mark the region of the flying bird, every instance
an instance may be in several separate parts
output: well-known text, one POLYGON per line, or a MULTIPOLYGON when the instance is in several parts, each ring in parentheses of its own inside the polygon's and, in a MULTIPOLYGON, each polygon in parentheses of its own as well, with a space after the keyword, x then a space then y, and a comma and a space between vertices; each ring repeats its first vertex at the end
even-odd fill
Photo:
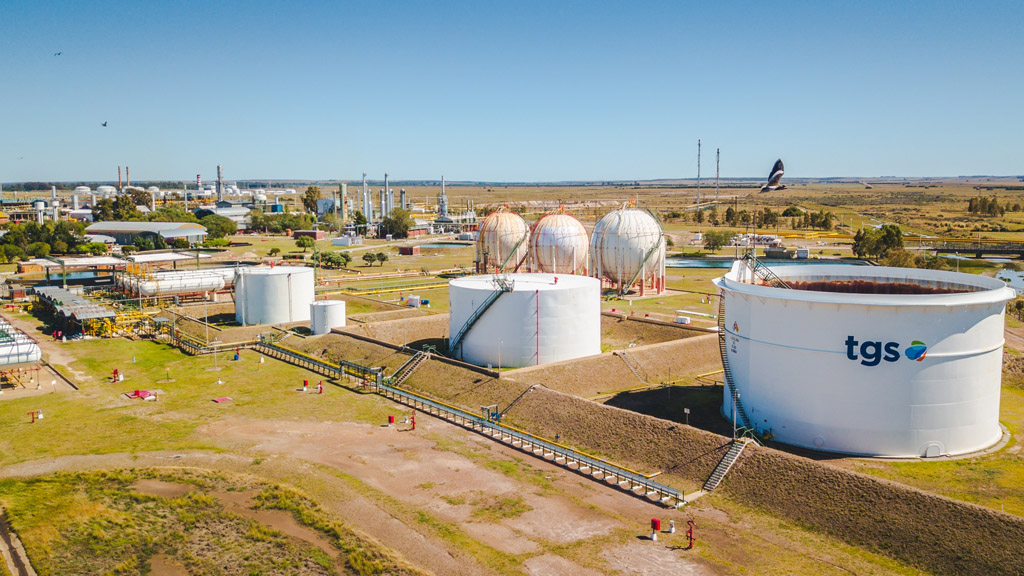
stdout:
POLYGON ((786 189, 786 186, 780 184, 784 171, 784 166, 782 160, 778 159, 774 165, 771 171, 767 184, 762 186, 760 193, 786 189))
POLYGON ((56 52, 55 51, 54 56, 58 56, 62 55, 62 51, 60 52, 56 52))
POLYGON ((108 121, 107 123, 106 121, 101 124, 102 127, 107 127, 108 125, 108 121))

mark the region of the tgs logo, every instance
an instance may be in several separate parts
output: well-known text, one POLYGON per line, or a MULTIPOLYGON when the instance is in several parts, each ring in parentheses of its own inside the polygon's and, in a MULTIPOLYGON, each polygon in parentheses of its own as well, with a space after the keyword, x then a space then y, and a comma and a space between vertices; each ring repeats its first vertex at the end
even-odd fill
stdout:
MULTIPOLYGON (((897 362, 900 358, 900 344, 896 342, 866 341, 860 342, 852 336, 848 336, 845 342, 846 346, 846 352, 848 359, 855 361, 859 360, 862 365, 869 366, 876 366, 883 360, 887 362, 897 362)), ((904 353, 909 360, 921 361, 926 357, 927 347, 923 342, 914 340, 904 353)))

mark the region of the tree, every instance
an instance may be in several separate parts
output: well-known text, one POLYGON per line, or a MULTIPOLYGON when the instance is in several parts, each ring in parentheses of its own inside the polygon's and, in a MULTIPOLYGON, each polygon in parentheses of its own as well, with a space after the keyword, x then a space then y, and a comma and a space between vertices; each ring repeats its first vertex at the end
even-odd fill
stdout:
POLYGON ((408 236, 409 229, 413 226, 414 222, 408 211, 400 208, 396 208, 392 210, 390 215, 382 219, 381 225, 385 234, 390 234, 395 238, 404 238, 408 236))
POLYGON ((298 247, 302 248, 304 252, 315 245, 315 241, 311 237, 307 236, 302 236, 297 238, 295 242, 298 247))
POLYGON ((174 240, 172 243, 172 247, 176 249, 187 249, 191 246, 189 242, 185 237, 174 238, 174 240))
POLYGON ((154 250, 154 244, 153 240, 147 237, 141 236, 136 236, 133 241, 133 245, 140 251, 154 250))
POLYGON ((270 249, 269 249, 268 253, 271 257, 275 256, 281 252, 281 248, 275 247, 270 249))
POLYGON ((25 258, 25 252, 23 248, 15 244, 3 244, 3 251, 9 263, 25 258))
POLYGON ((725 216, 725 222, 730 225, 735 224, 737 211, 731 206, 726 209, 725 216))
POLYGON ((797 206, 790 206, 785 209, 781 215, 784 217, 801 217, 803 213, 797 206))
POLYGON ((303 208, 306 212, 316 216, 317 212, 317 204, 321 197, 321 190, 316 186, 309 186, 303 194, 302 199, 303 208))
POLYGON ((376 255, 371 253, 367 252, 362 255, 362 259, 368 266, 372 266, 375 261, 376 263, 376 255))
POLYGON ((357 210, 353 212, 352 221, 355 226, 357 231, 362 228, 365 233, 365 227, 367 223, 367 218, 361 211, 357 210))
POLYGON ((51 250, 50 245, 44 242, 35 242, 28 245, 26 251, 31 257, 42 258, 48 256, 51 250))
POLYGON ((379 262, 382 266, 389 259, 388 255, 382 252, 380 252, 375 255, 375 260, 379 262))
POLYGON ((122 247, 122 253, 126 255, 129 255, 139 251, 138 247, 133 245, 127 245, 122 247))
POLYGON ((138 211, 130 195, 120 195, 113 198, 103 199, 98 201, 93 209, 93 215, 95 222, 112 220, 114 221, 135 220, 142 219, 142 213, 138 211))
POLYGON ((715 252, 723 247, 731 240, 733 235, 731 233, 714 231, 709 231, 704 233, 704 248, 712 252, 715 252))
POLYGON ((147 220, 157 222, 197 222, 196 215, 183 209, 178 206, 163 206, 148 215, 147 220))
POLYGON ((347 267, 352 261, 352 255, 347 251, 343 251, 337 254, 340 258, 342 267, 347 267))
POLYGON ((208 238, 213 239, 221 238, 233 234, 237 231, 237 224, 232 220, 226 217, 214 214, 211 214, 204 217, 199 221, 207 230, 208 238))

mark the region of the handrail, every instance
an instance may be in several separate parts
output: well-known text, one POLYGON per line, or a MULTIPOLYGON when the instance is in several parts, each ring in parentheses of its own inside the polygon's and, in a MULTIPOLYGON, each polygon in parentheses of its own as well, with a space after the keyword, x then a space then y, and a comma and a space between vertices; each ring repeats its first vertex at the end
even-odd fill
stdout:
POLYGON ((506 256, 500 267, 495 272, 500 272, 504 271, 509 261, 518 250, 522 244, 526 241, 529 235, 529 229, 506 256))
POLYGON ((619 291, 620 295, 626 292, 635 283, 637 279, 643 272, 648 261, 654 253, 662 247, 663 238, 659 238, 659 240, 652 248, 648 250, 636 271, 629 282, 624 284, 619 287, 619 291))
POLYGON ((461 345, 462 341, 472 327, 494 302, 504 293, 512 290, 509 286, 504 284, 500 284, 498 289, 491 293, 487 298, 473 313, 455 336, 455 337, 449 340, 449 355, 454 358, 456 349, 461 345))

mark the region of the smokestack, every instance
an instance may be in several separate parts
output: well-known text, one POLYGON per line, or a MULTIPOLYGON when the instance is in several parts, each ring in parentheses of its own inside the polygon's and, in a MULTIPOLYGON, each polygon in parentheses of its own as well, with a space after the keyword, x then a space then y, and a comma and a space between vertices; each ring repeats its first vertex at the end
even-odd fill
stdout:
POLYGON ((402 188, 400 191, 400 206, 402 210, 407 210, 407 194, 406 189, 402 188))
POLYGON ((130 182, 129 167, 126 166, 125 169, 126 183, 126 187, 130 187, 130 182))
POLYGON ((51 186, 51 199, 55 199, 54 200, 57 198, 56 187, 57 186, 51 186))
POLYGON ((367 174, 363 171, 362 176, 362 209, 364 217, 369 221, 372 220, 372 208, 366 178, 367 174))
POLYGON ((76 211, 80 209, 79 197, 77 194, 73 194, 72 197, 72 209, 76 211))
POLYGON ((390 193, 388 173, 385 171, 384 180, 384 191, 382 197, 382 211, 381 218, 390 215, 390 203, 389 199, 391 192, 390 193))
POLYGON ((716 149, 716 168, 715 191, 715 199, 717 203, 719 196, 719 180, 720 158, 720 149, 716 149))
POLYGON ((120 193, 122 188, 122 183, 121 168, 122 167, 118 166, 118 193, 120 193))
POLYGON ((217 182, 216 186, 217 190, 217 201, 222 203, 223 199, 223 175, 222 166, 218 164, 217 169, 217 182))

